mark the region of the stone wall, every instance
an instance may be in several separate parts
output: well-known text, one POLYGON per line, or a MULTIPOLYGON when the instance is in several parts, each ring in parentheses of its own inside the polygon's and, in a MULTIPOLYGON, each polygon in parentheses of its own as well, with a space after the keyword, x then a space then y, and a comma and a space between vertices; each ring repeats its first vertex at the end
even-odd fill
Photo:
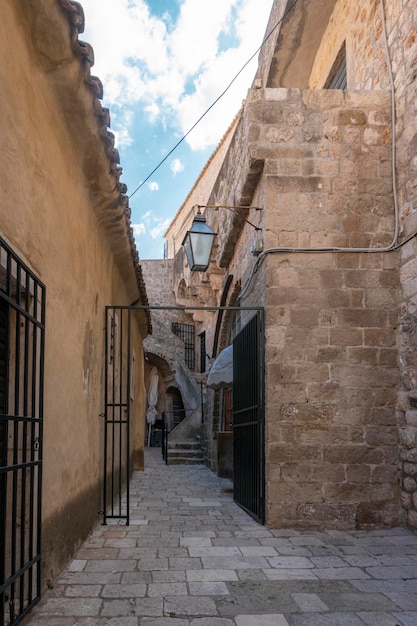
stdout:
MULTIPOLYGON (((241 304, 266 304, 266 436, 267 522, 269 526, 308 528, 363 528, 399 522, 398 453, 396 406, 398 383, 396 336, 398 288, 397 253, 377 251, 391 244, 394 227, 390 143, 390 98, 389 93, 309 91, 293 89, 258 89, 251 92, 222 172, 223 180, 216 188, 230 189, 236 199, 250 177, 252 164, 264 159, 262 171, 254 188, 252 202, 263 206, 262 221, 266 249, 257 261, 249 256, 248 243, 254 232, 248 224, 241 226, 228 269, 244 287, 241 304), (233 159, 234 149, 240 158, 233 159)), ((224 253, 233 228, 233 219, 227 218, 219 232, 219 258, 224 253)))
POLYGON ((398 288, 397 252, 359 252, 361 248, 377 249, 391 244, 394 227, 390 159, 389 95, 381 94, 289 90, 284 93, 279 90, 264 94, 269 102, 276 98, 280 116, 278 123, 262 125, 259 139, 271 143, 265 168, 268 245, 273 249, 282 249, 267 257, 267 346, 266 351, 267 393, 267 518, 270 525, 303 528, 363 528, 399 522, 398 447, 396 409, 398 381, 396 337, 398 288), (357 249, 351 252, 322 252, 318 250, 331 247, 357 249))
MULTIPOLYGON (((201 394, 200 381, 205 382, 207 373, 200 373, 199 333, 206 328, 214 329, 214 313, 191 309, 182 311, 168 308, 178 306, 198 307, 215 304, 206 280, 201 281, 199 274, 194 282, 187 286, 183 277, 184 267, 182 250, 180 250, 174 259, 142 261, 142 267, 150 304, 167 308, 151 311, 153 333, 144 340, 145 355, 147 362, 147 369, 152 365, 157 365, 160 378, 158 409, 159 414, 165 411, 168 428, 172 429, 172 409, 170 396, 167 392, 171 386, 180 391, 187 418, 177 435, 182 440, 194 440, 201 437, 204 450, 207 446, 206 439, 211 446, 211 435, 206 437, 206 429, 201 427, 201 394), (184 358, 184 342, 171 331, 173 321, 195 326, 195 371, 188 370, 184 358), (197 406, 199 411, 192 412, 197 406)), ((205 412, 209 413, 207 403, 212 401, 204 385, 205 412)), ((212 334, 207 332, 207 350, 211 355, 212 334)))
MULTIPOLYGON (((395 86, 395 105, 396 119, 394 143, 396 152, 396 174, 400 220, 400 241, 411 240, 401 248, 401 267, 400 271, 401 293, 399 304, 400 323, 398 340, 401 387, 398 403, 403 481, 404 522, 417 529, 417 422, 415 414, 414 399, 417 392, 417 367, 415 343, 417 281, 416 264, 417 244, 413 236, 417 231, 417 177, 416 173, 417 143, 416 86, 417 51, 417 6, 413 0, 402 0, 394 2, 384 2, 390 64, 395 86)), ((379 0, 375 0, 360 6, 352 0, 337 3, 334 18, 329 25, 317 56, 311 79, 312 86, 322 85, 329 59, 333 59, 342 40, 347 38, 348 84, 354 88, 363 89, 390 89, 390 84, 383 32, 383 17, 379 0)))
POLYGON ((417 241, 415 235, 417 231, 417 87, 416 79, 417 65, 417 4, 411 0, 404 0, 401 2, 387 3, 387 24, 395 85, 397 123, 396 128, 396 150, 398 193, 398 202, 400 213, 400 237, 402 241, 410 239, 401 249, 401 265, 400 269, 401 297, 399 304, 400 321, 398 342, 401 383, 398 408, 399 414, 402 473, 402 501, 404 508, 404 522, 417 530, 417 421, 415 409, 415 397, 417 393, 417 355, 415 342, 417 307, 417 241))
MULTIPOLYGON (((232 281, 230 293, 239 294, 241 305, 266 305, 267 415, 267 520, 269 525, 308 527, 365 527, 402 522, 417 528, 417 274, 416 270, 417 194, 417 132, 416 83, 417 61, 417 6, 414 0, 383 1, 321 0, 305 1, 288 14, 260 53, 259 69, 210 196, 210 203, 263 206, 254 223, 263 230, 257 233, 243 220, 223 212, 217 219, 216 263, 232 281), (348 91, 322 91, 341 46, 346 45, 348 91), (254 259, 249 252, 254 239, 261 238, 267 251, 254 259), (391 95, 395 95, 395 116, 392 120, 391 95), (384 25, 388 36, 388 51, 385 44, 384 25), (389 67, 396 87, 392 91, 389 67), (402 499, 400 495, 400 468, 402 472, 402 499), (396 206, 399 226, 396 240, 396 206)), ((289 3, 275 0, 267 33, 279 23, 289 3)), ((184 272, 186 285, 194 284, 194 278, 184 272)), ((251 220, 250 211, 241 215, 251 220)))

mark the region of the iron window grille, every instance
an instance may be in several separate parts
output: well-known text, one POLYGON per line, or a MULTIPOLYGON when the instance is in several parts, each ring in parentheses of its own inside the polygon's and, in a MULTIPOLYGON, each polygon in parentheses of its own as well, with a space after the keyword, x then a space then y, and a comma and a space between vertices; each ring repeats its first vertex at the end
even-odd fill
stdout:
POLYGON ((205 373, 206 371, 206 360, 207 356, 206 349, 206 334, 204 330, 199 336, 200 338, 200 373, 205 373))
POLYGON ((190 370, 195 371, 195 329, 193 325, 185 324, 176 322, 172 322, 172 332, 182 340, 184 344, 184 359, 187 366, 190 370))

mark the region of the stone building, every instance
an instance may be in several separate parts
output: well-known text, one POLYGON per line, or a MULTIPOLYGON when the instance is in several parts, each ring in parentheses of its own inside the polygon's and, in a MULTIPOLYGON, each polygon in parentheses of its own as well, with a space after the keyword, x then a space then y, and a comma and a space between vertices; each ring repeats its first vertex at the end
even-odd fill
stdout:
POLYGON ((215 325, 215 316, 213 312, 197 310, 209 303, 213 304, 217 302, 222 287, 223 271, 214 265, 204 281, 198 288, 191 284, 190 275, 184 277, 183 270, 182 241, 193 220, 195 202, 206 202, 218 175, 233 136, 239 116, 234 119, 165 233, 166 243, 166 258, 162 260, 146 260, 141 262, 150 304, 157 308, 152 310, 152 334, 144 341, 145 357, 145 379, 146 387, 152 367, 158 368, 159 388, 157 412, 159 422, 164 417, 166 430, 171 432, 169 444, 173 449, 169 460, 201 462, 201 407, 202 385, 206 380, 206 370, 208 366, 205 344, 212 337, 206 335, 215 325), (173 310, 172 307, 195 307, 187 310, 173 310))
MULTIPOLYGON (((199 333, 206 332, 207 353, 215 357, 231 342, 234 346, 251 313, 263 308, 264 316, 256 367, 261 370, 265 389, 260 388, 259 423, 255 457, 249 435, 246 444, 236 443, 242 386, 233 382, 234 437, 241 463, 235 464, 235 487, 254 480, 253 492, 269 526, 303 528, 365 528, 402 523, 417 528, 416 312, 417 142, 416 90, 417 52, 417 6, 412 0, 373 0, 359 4, 353 0, 274 0, 257 70, 217 177, 210 191, 198 181, 191 193, 196 205, 251 208, 205 208, 204 216, 217 235, 208 271, 191 273, 182 249, 174 248, 171 292, 182 305, 200 300, 207 306, 240 306, 241 313, 233 309, 218 311, 206 320, 192 312, 199 333), (256 477, 245 475, 248 464, 260 466, 256 477)), ((222 391, 206 391, 205 430, 207 462, 217 466, 216 433, 222 429, 222 391)), ((233 366, 242 369, 242 351, 233 366)))
MULTIPOLYGON (((0 124, 2 143, 0 158, 0 466, 0 623, 18 623, 46 586, 61 570, 97 522, 103 507, 104 451, 104 402, 107 374, 115 355, 114 337, 107 337, 110 353, 105 367, 105 305, 128 305, 135 301, 146 304, 147 297, 130 224, 129 207, 113 136, 109 131, 109 112, 100 105, 102 87, 99 80, 91 75, 93 50, 77 38, 83 29, 83 13, 79 3, 68 0, 3 0, 0 4, 2 59, 0 66, 0 124), (42 583, 38 575, 42 561, 42 583)), ((130 452, 137 467, 143 467, 143 454, 145 397, 142 342, 150 329, 149 315, 139 312, 131 326, 136 359, 136 377, 132 379, 130 404, 132 423, 130 452)), ((113 377, 114 386, 124 373, 124 364, 113 377)))

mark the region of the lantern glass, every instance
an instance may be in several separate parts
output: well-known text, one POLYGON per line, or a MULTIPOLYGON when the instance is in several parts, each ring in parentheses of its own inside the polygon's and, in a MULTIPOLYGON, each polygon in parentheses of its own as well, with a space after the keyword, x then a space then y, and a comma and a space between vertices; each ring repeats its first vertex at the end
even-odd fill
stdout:
POLYGON ((214 239, 216 234, 207 224, 205 219, 201 214, 197 214, 194 219, 191 228, 187 233, 182 244, 185 250, 189 266, 191 271, 206 271, 209 264, 210 257, 214 239))

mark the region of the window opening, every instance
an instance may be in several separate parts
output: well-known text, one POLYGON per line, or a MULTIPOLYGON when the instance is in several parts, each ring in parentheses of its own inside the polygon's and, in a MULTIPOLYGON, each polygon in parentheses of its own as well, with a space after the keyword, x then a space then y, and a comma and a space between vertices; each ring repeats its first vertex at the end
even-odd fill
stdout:
POLYGON ((200 339, 200 372, 205 374, 206 370, 206 359, 207 355, 206 350, 206 332, 204 331, 199 335, 200 339))
POLYGON ((324 87, 326 89, 340 89, 342 90, 347 89, 347 78, 346 55, 346 47, 345 43, 343 43, 330 72, 327 80, 324 87))
POLYGON ((192 325, 175 322, 172 325, 172 332, 176 335, 183 341, 184 345, 184 359, 187 366, 190 370, 195 371, 195 329, 192 325))

